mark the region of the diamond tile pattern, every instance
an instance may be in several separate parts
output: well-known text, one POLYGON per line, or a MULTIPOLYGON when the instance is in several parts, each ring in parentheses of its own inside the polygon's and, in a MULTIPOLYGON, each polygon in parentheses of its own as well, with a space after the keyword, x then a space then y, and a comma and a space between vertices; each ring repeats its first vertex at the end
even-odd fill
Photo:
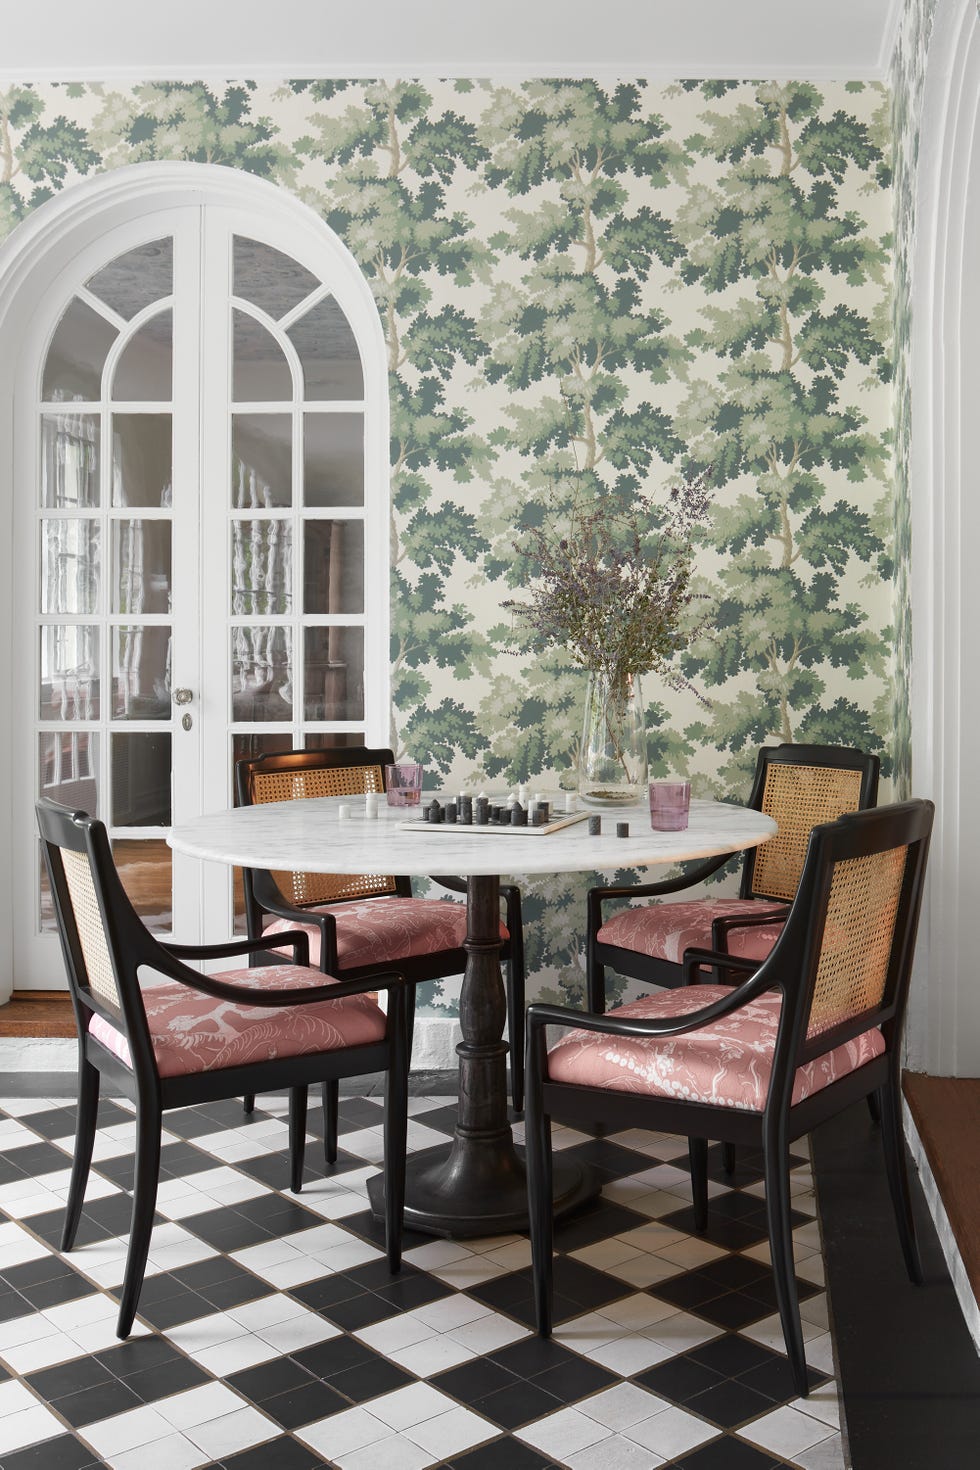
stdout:
MULTIPOLYGON (((604 1189, 597 1204, 557 1229, 555 1336, 546 1342, 533 1335, 528 1243, 521 1235, 452 1242, 407 1232, 403 1273, 390 1277, 365 1191, 380 1152, 381 1104, 371 1097, 342 1100, 339 1162, 326 1173, 312 1136, 303 1195, 287 1193, 285 1097, 267 1096, 247 1118, 233 1100, 167 1115, 156 1222, 135 1334, 122 1344, 113 1331, 129 1221, 133 1110, 120 1099, 102 1103, 92 1178, 78 1246, 68 1257, 57 1252, 73 1137, 73 1106, 62 1099, 4 1099, 0 1115, 0 1462, 1 1470, 154 1470, 218 1466, 225 1470, 307 1470, 325 1464, 345 1470, 420 1470, 433 1465, 459 1470, 678 1466, 685 1470, 768 1470, 771 1466, 844 1467, 812 1186, 805 1152, 794 1155, 793 1202, 799 1284, 813 1391, 808 1401, 796 1399, 775 1318, 758 1158, 743 1152, 731 1178, 711 1151, 711 1223, 704 1237, 692 1236, 685 1142, 636 1130, 595 1140, 573 1130, 556 1130, 556 1145, 596 1167, 604 1189)), ((423 1148, 452 1132, 454 1111, 447 1098, 412 1098, 410 1146, 423 1148)))

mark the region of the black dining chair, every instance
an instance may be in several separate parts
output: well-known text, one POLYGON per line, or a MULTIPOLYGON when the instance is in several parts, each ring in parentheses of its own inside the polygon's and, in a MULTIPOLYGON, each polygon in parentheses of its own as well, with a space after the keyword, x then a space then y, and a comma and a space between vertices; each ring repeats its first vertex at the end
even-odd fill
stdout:
POLYGON ((163 1111, 262 1090, 289 1088, 290 1185, 297 1193, 302 1186, 308 1084, 383 1071, 386 1075, 384 1122, 384 1210, 387 1259, 392 1272, 400 1269, 406 1152, 408 990, 401 974, 376 972, 369 978, 338 982, 309 967, 307 934, 295 931, 278 934, 277 943, 292 950, 294 960, 259 971, 247 967, 203 975, 183 961, 253 955, 258 945, 251 939, 212 947, 163 943, 148 932, 129 901, 116 869, 103 823, 42 798, 35 808, 79 1036, 78 1124, 60 1249, 70 1251, 77 1236, 93 1149, 102 1077, 136 1103, 136 1140, 132 1222, 117 1328, 121 1339, 131 1331, 145 1270, 158 1185, 163 1111), (387 1016, 370 992, 388 990, 387 1016))
MULTIPOLYGON (((246 920, 251 939, 270 938, 282 927, 303 927, 309 935, 311 960, 332 975, 344 978, 362 977, 392 966, 414 983, 461 974, 465 968, 466 907, 439 899, 414 897, 410 879, 404 876, 339 874, 245 869, 243 874, 246 920)), ((385 766, 395 762, 390 749, 346 746, 319 750, 296 750, 239 760, 236 764, 236 793, 239 806, 318 797, 359 796, 385 792, 385 766)), ((510 1042, 511 1099, 515 1111, 523 1110, 525 979, 521 893, 517 885, 501 884, 505 916, 501 931, 510 1042)), ((336 1091, 329 1088, 324 1096, 325 1140, 328 1162, 336 1157, 336 1091)), ((466 893, 466 881, 449 875, 433 879, 451 891, 466 893)))
MULTIPOLYGON (((918 800, 848 815, 812 830, 794 902, 764 963, 733 958, 731 967, 753 972, 737 986, 694 984, 649 995, 602 1015, 537 1004, 528 1009, 526 1142, 536 1324, 541 1336, 552 1333, 552 1121, 591 1125, 597 1118, 611 1130, 642 1128, 688 1136, 695 1228, 704 1231, 708 1218, 707 1151, 709 1139, 753 1147, 763 1154, 767 1221, 778 1309, 795 1386, 805 1397, 808 1385, 794 1267, 789 1187, 789 1145, 823 1121, 862 1098, 878 1095, 885 1163, 902 1251, 911 1281, 922 1279, 909 1197, 901 1119, 901 1039, 934 807, 918 800), (562 1033, 549 1053, 548 1026, 562 1033)), ((690 950, 684 959, 690 980, 712 951, 690 950)))
POLYGON ((777 822, 777 836, 743 854, 739 895, 720 898, 703 896, 680 902, 637 904, 638 898, 664 898, 701 884, 731 860, 728 854, 688 865, 680 876, 633 886, 593 887, 587 895, 586 965, 588 1008, 600 1014, 606 1007, 605 968, 650 985, 670 987, 682 984, 684 954, 690 947, 718 952, 713 966, 724 976, 722 957, 731 954, 761 963, 773 946, 797 889, 812 828, 849 812, 873 807, 877 798, 880 761, 875 755, 843 747, 788 743, 760 749, 748 807, 771 816, 777 822), (630 902, 606 919, 602 905, 625 900, 630 902))

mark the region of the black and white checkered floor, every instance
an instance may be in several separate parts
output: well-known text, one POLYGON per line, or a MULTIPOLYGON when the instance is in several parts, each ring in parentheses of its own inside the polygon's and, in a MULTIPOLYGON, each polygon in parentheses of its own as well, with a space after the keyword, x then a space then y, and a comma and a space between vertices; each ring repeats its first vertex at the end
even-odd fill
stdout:
MULTIPOLYGON (((805 1401, 793 1392, 774 1306, 758 1160, 742 1152, 733 1181, 713 1158, 711 1220, 706 1237, 692 1237, 685 1140, 637 1131, 599 1139, 556 1128, 556 1144, 593 1164, 605 1181, 599 1204, 557 1230, 555 1338, 544 1343, 531 1332, 529 1246, 523 1236, 447 1242, 408 1232, 401 1276, 389 1276, 365 1188, 381 1157, 380 1099, 342 1098, 340 1162, 324 1177, 321 1148, 311 1140, 303 1195, 286 1190, 286 1099, 271 1095, 247 1119, 236 1100, 167 1114, 156 1222, 136 1330, 125 1344, 113 1332, 129 1219, 134 1127, 128 1101, 104 1100, 79 1244, 67 1258, 57 1252, 73 1137, 74 1106, 64 1098, 0 1100, 0 1468, 6 1470, 75 1470, 104 1464, 116 1470, 301 1470, 326 1464, 346 1470, 496 1470, 558 1465, 578 1470, 642 1470, 666 1464, 689 1470, 770 1470, 774 1465, 836 1470, 845 1465, 812 1181, 805 1152, 797 1148, 793 1180, 796 1256, 812 1391, 805 1401)), ((413 1097, 409 1147, 424 1149, 451 1134, 454 1108, 445 1097, 413 1097)), ((310 1107, 310 1133, 319 1136, 321 1112, 310 1107)))

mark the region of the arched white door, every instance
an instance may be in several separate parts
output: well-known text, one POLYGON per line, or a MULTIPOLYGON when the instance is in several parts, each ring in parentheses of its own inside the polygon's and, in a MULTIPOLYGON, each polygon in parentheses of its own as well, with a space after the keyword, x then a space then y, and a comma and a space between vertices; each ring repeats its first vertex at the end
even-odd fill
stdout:
POLYGON ((33 828, 33 798, 40 793, 99 814, 109 828, 123 883, 152 928, 190 938, 226 937, 232 921, 232 883, 227 872, 172 856, 164 838, 171 822, 230 802, 235 756, 305 745, 375 741, 386 727, 387 520, 377 447, 386 434, 376 315, 365 322, 360 282, 332 271, 330 253, 266 216, 216 203, 190 202, 140 213, 82 247, 44 295, 27 345, 15 411, 18 440, 14 531, 20 617, 14 664, 14 769, 25 775, 14 790, 14 852, 33 856, 13 864, 16 986, 56 987, 62 974, 33 828))

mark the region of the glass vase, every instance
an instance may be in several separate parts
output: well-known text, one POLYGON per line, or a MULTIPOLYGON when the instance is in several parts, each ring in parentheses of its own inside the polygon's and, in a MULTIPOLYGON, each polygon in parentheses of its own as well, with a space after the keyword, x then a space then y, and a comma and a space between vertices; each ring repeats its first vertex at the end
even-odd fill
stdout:
POLYGON ((594 807, 611 807, 646 801, 648 769, 645 715, 638 674, 612 682, 604 673, 594 671, 589 673, 578 767, 579 796, 586 805, 594 807))

